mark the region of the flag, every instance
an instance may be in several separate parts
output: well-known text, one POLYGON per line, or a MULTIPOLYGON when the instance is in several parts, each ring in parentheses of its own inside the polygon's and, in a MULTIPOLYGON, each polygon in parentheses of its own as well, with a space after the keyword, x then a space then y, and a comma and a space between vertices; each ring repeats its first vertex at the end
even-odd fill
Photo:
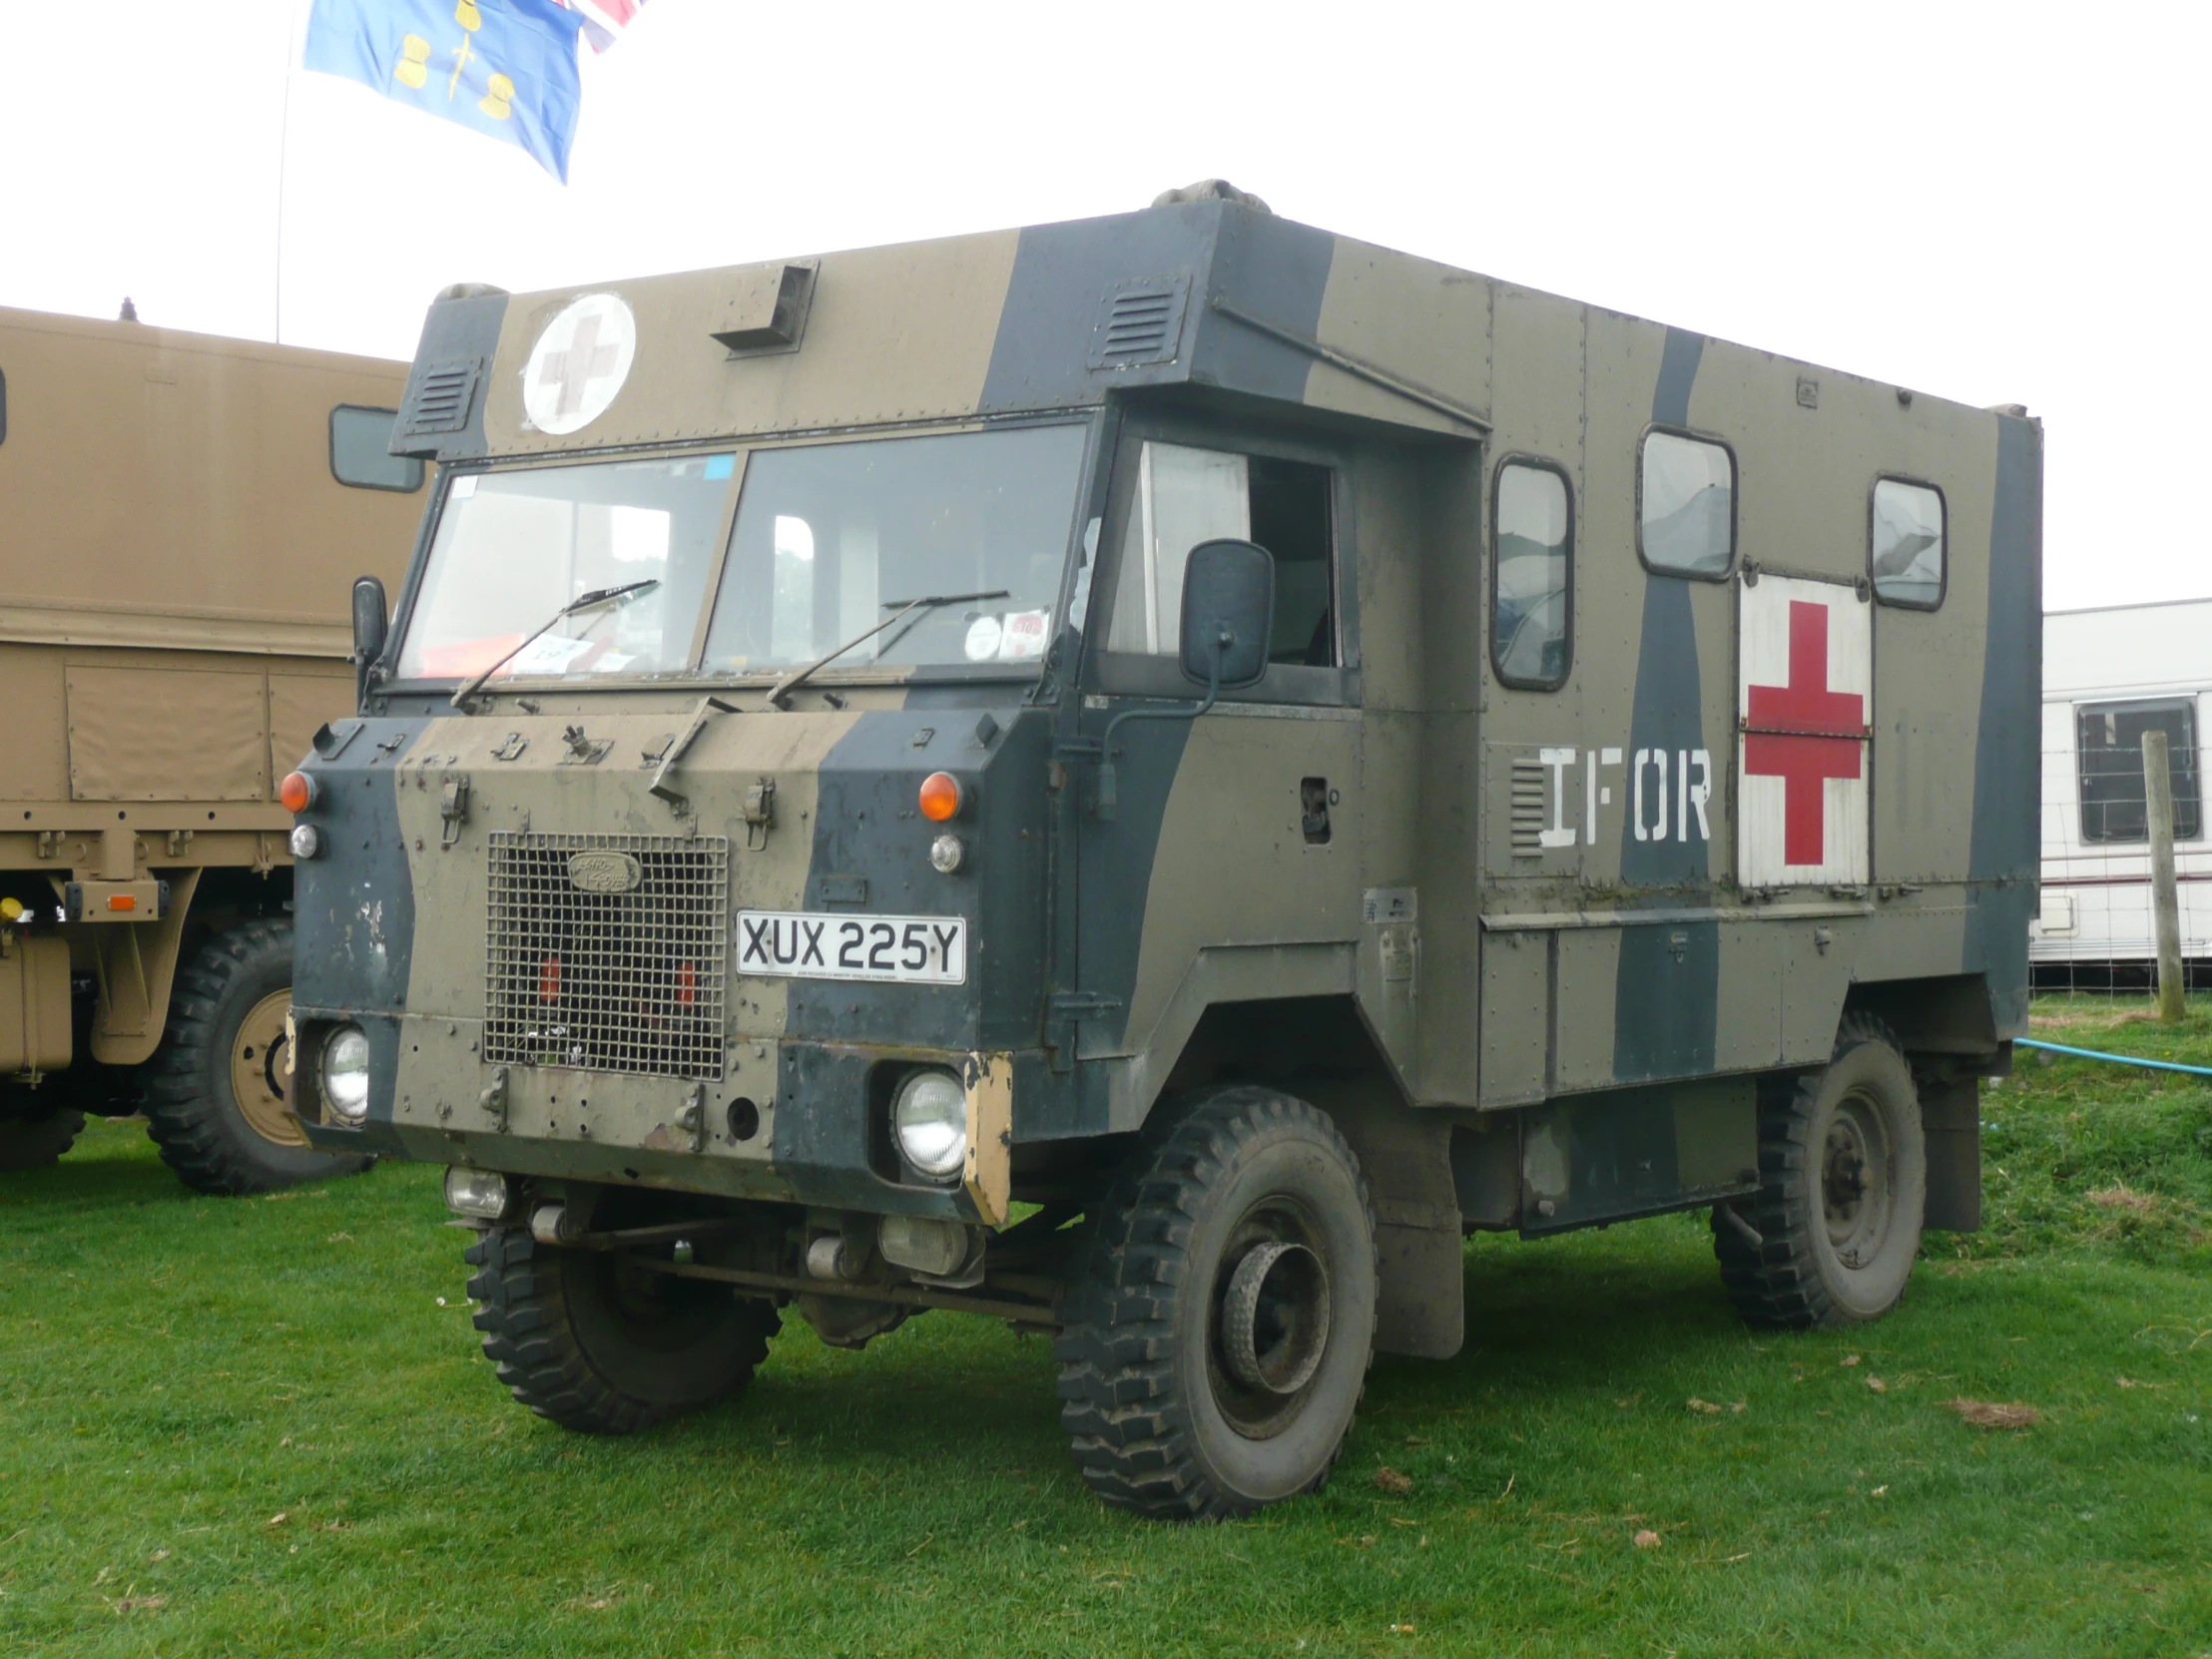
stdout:
POLYGON ((395 100, 518 146, 565 184, 581 92, 575 45, 583 17, 552 0, 313 0, 302 67, 355 80, 395 100))
POLYGON ((584 38, 590 43, 595 53, 603 53, 615 43, 620 31, 630 25, 647 0, 555 0, 562 6, 581 15, 584 38))

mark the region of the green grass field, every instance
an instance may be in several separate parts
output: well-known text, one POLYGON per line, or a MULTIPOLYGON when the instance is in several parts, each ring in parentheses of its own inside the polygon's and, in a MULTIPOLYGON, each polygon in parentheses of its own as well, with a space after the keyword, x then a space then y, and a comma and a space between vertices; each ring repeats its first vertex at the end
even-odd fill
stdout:
MULTIPOLYGON (((753 1390, 719 1410, 625 1442, 574 1437, 512 1405, 478 1355, 435 1170, 387 1165, 356 1181, 245 1202, 187 1196, 133 1125, 97 1125, 56 1171, 0 1179, 0 1652, 143 1654, 1022 1654, 2199 1655, 2212 1653, 2212 1093, 2207 1080, 2033 1062, 1985 1097, 1986 1232, 1931 1238, 1905 1307, 1883 1325, 1844 1335, 1751 1336, 1724 1305, 1702 1218, 1672 1217, 1538 1246, 1486 1239, 1468 1247, 1468 1349, 1451 1364, 1380 1360, 1340 1472, 1324 1494, 1241 1523, 1175 1529, 1102 1510, 1072 1473, 1058 1432, 1048 1346, 962 1316, 928 1315, 857 1356, 827 1350, 795 1319, 753 1390), (2029 1404, 2035 1427, 1972 1427, 1948 1401, 2029 1404)), ((2212 1005, 2176 1036, 2085 998, 2038 1008, 2053 1039, 2212 1063, 2212 1005)))

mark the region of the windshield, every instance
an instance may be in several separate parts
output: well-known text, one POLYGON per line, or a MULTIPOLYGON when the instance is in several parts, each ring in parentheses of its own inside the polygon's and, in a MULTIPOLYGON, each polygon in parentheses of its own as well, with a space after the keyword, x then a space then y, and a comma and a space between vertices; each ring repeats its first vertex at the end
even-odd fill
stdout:
POLYGON ((680 670, 689 664, 696 623, 735 466, 735 455, 723 454, 459 475, 449 487, 398 669, 401 678, 456 678, 478 674, 586 592, 656 579, 659 585, 564 620, 513 657, 494 678, 634 674, 680 670))
POLYGON ((750 457, 728 561, 707 642, 705 666, 709 671, 783 670, 811 662, 885 619, 889 607, 928 596, 1004 590, 1004 597, 924 610, 838 657, 832 668, 1013 663, 1041 659, 1070 539, 1086 432, 1080 425, 1061 425, 757 451, 750 457))
POLYGON ((1087 428, 1058 425, 756 450, 745 461, 730 453, 461 474, 450 483, 397 667, 400 679, 460 679, 480 672, 588 591, 655 579, 659 585, 562 620, 497 671, 492 678, 584 678, 688 671, 730 491, 743 471, 742 490, 703 663, 707 673, 783 672, 812 662, 887 618, 893 605, 936 595, 1005 591, 1003 597, 920 611, 836 658, 830 670, 886 666, 1014 664, 1042 659, 1071 534, 1087 428))

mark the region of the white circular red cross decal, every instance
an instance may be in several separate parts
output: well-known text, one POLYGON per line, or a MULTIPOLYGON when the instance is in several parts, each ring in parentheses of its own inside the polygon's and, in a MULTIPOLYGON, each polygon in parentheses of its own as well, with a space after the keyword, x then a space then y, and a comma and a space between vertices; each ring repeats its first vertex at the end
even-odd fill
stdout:
POLYGON ((547 434, 562 435, 577 431, 602 414, 622 388, 636 353, 636 327, 632 310, 618 294, 596 293, 578 297, 561 310, 539 335, 524 370, 523 399, 529 425, 547 434))

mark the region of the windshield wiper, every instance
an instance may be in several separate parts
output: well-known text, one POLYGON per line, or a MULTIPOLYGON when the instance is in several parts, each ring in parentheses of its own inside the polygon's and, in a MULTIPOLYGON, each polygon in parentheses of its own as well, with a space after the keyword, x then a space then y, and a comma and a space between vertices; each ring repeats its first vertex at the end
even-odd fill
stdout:
POLYGON ((771 708, 785 709, 787 696, 816 672, 843 654, 895 625, 913 612, 959 603, 1008 597, 1009 590, 1001 590, 923 597, 907 601, 885 601, 884 607, 897 607, 894 614, 842 643, 824 656, 796 670, 775 685, 766 696, 771 708))
POLYGON ((466 701, 482 688, 495 673, 537 640, 572 615, 660 585, 660 578, 648 578, 620 586, 591 590, 571 601, 546 622, 457 690, 451 697, 451 706, 467 713, 466 701))

